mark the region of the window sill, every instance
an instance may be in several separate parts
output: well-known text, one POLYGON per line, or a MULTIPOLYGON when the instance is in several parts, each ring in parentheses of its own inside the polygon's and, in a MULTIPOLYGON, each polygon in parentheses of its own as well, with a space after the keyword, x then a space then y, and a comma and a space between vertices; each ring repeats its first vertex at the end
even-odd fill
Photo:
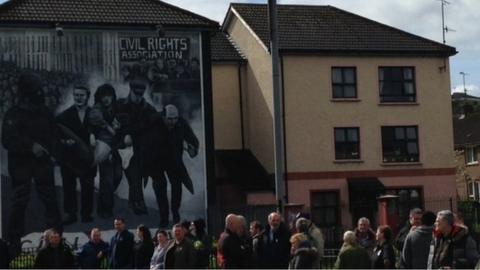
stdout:
POLYGON ((381 102, 377 104, 380 106, 416 106, 421 105, 417 102, 381 102))
POLYGON ((390 162, 386 163, 384 162, 380 164, 381 166, 385 167, 402 166, 421 166, 424 164, 420 162, 390 162))
POLYGON ((347 159, 343 160, 334 160, 333 163, 339 164, 356 163, 364 163, 364 160, 358 159, 347 159))
POLYGON ((362 99, 354 98, 331 98, 330 101, 333 102, 360 102, 361 100, 362 99))
POLYGON ((479 166, 479 162, 477 160, 476 162, 466 163, 467 168, 468 167, 473 166, 479 166))

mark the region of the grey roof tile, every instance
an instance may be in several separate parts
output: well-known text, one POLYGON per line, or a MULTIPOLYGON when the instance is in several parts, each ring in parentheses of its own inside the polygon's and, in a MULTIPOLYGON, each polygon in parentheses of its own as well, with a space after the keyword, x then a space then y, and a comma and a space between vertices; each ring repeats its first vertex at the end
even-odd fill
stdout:
POLYGON ((10 0, 0 6, 0 23, 70 23, 75 24, 79 23, 128 25, 132 24, 137 25, 147 25, 156 24, 195 27, 218 27, 218 23, 209 19, 158 0, 10 0))
POLYGON ((233 41, 229 37, 229 36, 219 30, 211 39, 211 49, 212 55, 211 57, 212 61, 244 61, 245 58, 240 51, 235 45, 233 41))
MULTIPOLYGON (((455 48, 411 34, 406 32, 357 15, 331 6, 287 5, 278 5, 278 22, 280 49, 286 51, 312 51, 335 52, 387 53, 394 54, 402 53, 419 54, 429 54, 447 56, 456 54, 455 48)), ((234 3, 230 6, 236 10, 268 48, 270 42, 268 24, 268 6, 264 4, 242 4, 234 3)))

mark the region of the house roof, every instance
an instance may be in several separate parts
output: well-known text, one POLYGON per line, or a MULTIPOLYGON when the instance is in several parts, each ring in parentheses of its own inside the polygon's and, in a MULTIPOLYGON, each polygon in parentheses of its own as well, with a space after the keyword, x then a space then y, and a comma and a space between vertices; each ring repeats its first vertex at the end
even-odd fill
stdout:
MULTIPOLYGON (((406 32, 331 6, 305 5, 277 5, 278 14, 279 48, 283 51, 302 52, 369 53, 376 54, 427 55, 450 56, 457 53, 455 48, 411 34, 406 32)), ((270 41, 268 22, 268 6, 264 4, 246 4, 232 3, 223 25, 224 29, 227 27, 235 11, 256 34, 268 49, 270 41)))
POLYGON ((228 35, 218 30, 215 35, 211 37, 211 57, 212 61, 234 61, 236 62, 241 61, 245 61, 245 58, 235 44, 228 35))
POLYGON ((478 124, 480 121, 480 113, 472 114, 462 119, 455 118, 453 119, 454 137, 454 141, 455 147, 459 147, 471 145, 480 145, 480 127, 478 124))
POLYGON ((218 28, 218 23, 209 19, 177 7, 158 0, 81 0, 77 1, 73 0, 10 0, 0 6, 0 23, 50 23, 112 25, 155 25, 160 24, 166 26, 199 27, 213 27, 218 28))
POLYGON ((478 97, 474 96, 459 92, 456 92, 452 94, 452 99, 455 100, 460 100, 464 99, 473 100, 479 100, 480 102, 480 97, 478 97))

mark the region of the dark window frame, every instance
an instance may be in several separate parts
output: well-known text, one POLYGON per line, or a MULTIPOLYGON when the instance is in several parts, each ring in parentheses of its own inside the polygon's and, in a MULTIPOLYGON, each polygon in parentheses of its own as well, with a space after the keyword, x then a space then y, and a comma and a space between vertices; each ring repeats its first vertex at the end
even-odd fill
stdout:
POLYGON ((384 163, 412 163, 419 162, 420 160, 419 133, 418 126, 381 126, 382 146, 382 157, 384 163), (409 153, 408 147, 409 143, 416 143, 416 147, 417 153, 409 153), (415 128, 415 139, 408 138, 408 134, 407 129, 415 128), (392 152, 399 150, 401 154, 386 154, 386 148, 393 148, 392 152), (397 129, 403 129, 402 136, 403 134, 403 138, 396 138, 397 133, 396 132, 397 129), (393 129, 393 138, 386 138, 387 132, 392 133, 392 131, 387 131, 387 129, 393 129))
POLYGON ((415 67, 411 66, 380 66, 378 69, 379 93, 381 103, 400 102, 417 102, 417 96, 415 67), (411 69, 412 79, 405 78, 405 70, 411 69), (411 83, 413 92, 414 93, 407 93, 405 85, 411 83), (401 78, 393 78, 394 70, 398 71, 400 69, 401 78), (394 93, 394 85, 400 86, 400 93, 394 93), (384 89, 387 85, 391 85, 386 94, 384 89), (387 81, 386 76, 387 74, 390 75, 387 81), (383 80, 381 75, 383 71, 383 80))
POLYGON ((333 66, 331 69, 332 94, 332 99, 357 99, 358 97, 357 84, 357 70, 355 66, 347 66, 343 67, 339 66, 333 66), (353 83, 349 83, 345 82, 346 80, 346 70, 353 70, 353 72, 354 78, 353 76, 354 81, 353 83), (334 70, 338 68, 341 72, 342 82, 334 82, 334 70), (346 96, 346 87, 350 87, 349 86, 354 88, 355 95, 353 96, 346 96), (335 89, 337 87, 341 88, 341 95, 337 97, 335 89))
MULTIPOLYGON (((398 211, 398 209, 399 205, 402 204, 406 205, 408 209, 406 212, 409 212, 409 210, 414 208, 417 207, 421 209, 425 209, 425 204, 424 187, 422 186, 418 186, 412 185, 414 186, 406 186, 390 187, 386 187, 385 192, 386 195, 395 195, 399 196, 399 198, 395 200, 393 204, 389 205, 389 214, 390 212, 392 207, 396 207, 398 211), (402 201, 403 198, 400 198, 400 192, 403 191, 408 191, 410 196, 409 197, 408 201, 402 201), (419 196, 417 200, 415 200, 412 196, 411 198, 412 191, 416 191, 417 192, 419 196)), ((408 220, 408 215, 407 218, 408 220)))
POLYGON ((360 160, 361 156, 360 141, 361 141, 360 134, 360 127, 334 127, 334 136, 335 156, 335 160, 360 160), (355 130, 357 137, 357 141, 350 141, 348 134, 350 130, 355 130), (342 141, 337 141, 337 131, 343 131, 344 135, 345 141, 341 142, 342 141), (357 155, 355 156, 350 153, 350 156, 347 149, 351 149, 355 147, 357 151, 357 155))
MULTIPOLYGON (((337 189, 333 190, 310 190, 310 200, 311 218, 314 223, 319 227, 323 228, 330 227, 336 227, 341 226, 341 202, 340 191, 337 189), (336 198, 334 205, 329 205, 315 206, 315 196, 323 196, 330 195, 334 195, 336 198), (318 220, 317 218, 319 213, 324 219, 327 212, 326 210, 333 210, 335 215, 334 222, 328 222, 325 220, 318 220)), ((324 202, 327 199, 323 199, 324 202)))

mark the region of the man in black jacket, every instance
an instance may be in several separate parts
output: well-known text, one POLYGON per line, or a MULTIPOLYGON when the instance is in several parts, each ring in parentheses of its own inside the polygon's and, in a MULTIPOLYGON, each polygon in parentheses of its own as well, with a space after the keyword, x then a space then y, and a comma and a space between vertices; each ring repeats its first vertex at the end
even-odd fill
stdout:
POLYGON ((260 264, 260 268, 277 269, 287 269, 289 264, 290 252, 291 245, 290 242, 290 233, 283 222, 280 213, 274 212, 268 215, 268 224, 263 235, 263 248, 262 252, 259 256, 260 264))
POLYGON ((109 265, 111 269, 124 269, 133 268, 133 253, 134 239, 134 235, 126 229, 125 220, 122 218, 116 218, 114 221, 114 227, 117 232, 111 239, 110 244, 110 248, 109 265))
POLYGON ((196 262, 196 253, 195 248, 190 240, 185 237, 185 232, 180 224, 178 223, 173 226, 172 231, 174 239, 170 244, 167 250, 165 257, 165 269, 194 269, 196 262))
POLYGON ((422 210, 418 208, 413 208, 415 209, 411 209, 409 215, 409 219, 405 225, 405 226, 401 228, 396 237, 394 243, 397 250, 402 251, 403 249, 404 243, 407 236, 412 229, 413 226, 413 230, 417 227, 421 225, 421 220, 423 212, 422 210))
MULTIPOLYGON (((78 209, 76 188, 77 178, 79 179, 81 190, 81 218, 82 222, 89 222, 93 221, 92 213, 93 205, 94 178, 96 174, 96 166, 82 172, 76 172, 65 166, 61 166, 61 173, 63 182, 64 200, 64 210, 66 214, 64 221, 64 225, 68 225, 76 222, 78 209)), ((88 106, 88 101, 90 94, 90 90, 83 86, 76 86, 73 91, 73 98, 75 104, 70 107, 57 116, 57 122, 69 129, 82 140, 85 145, 90 145, 90 136, 91 134, 87 116, 90 110, 88 106)), ((77 142, 70 138, 62 139, 62 143, 71 149, 77 142)), ((72 156, 73 162, 77 163, 82 161, 72 156)), ((75 156, 75 153, 70 154, 75 156)))
POLYGON ((478 252, 476 243, 468 233, 468 228, 456 225, 454 221, 454 214, 449 210, 443 210, 437 213, 437 217, 435 223, 434 237, 433 238, 432 245, 435 247, 430 249, 428 265, 428 269, 473 269, 478 261, 480 257, 478 252))
POLYGON ((51 154, 55 151, 56 137, 56 125, 53 116, 44 103, 43 92, 41 88, 41 79, 35 74, 22 74, 19 79, 18 86, 19 103, 8 110, 4 118, 2 129, 2 144, 8 152, 8 169, 11 180, 12 191, 10 212, 8 228, 8 238, 13 257, 20 251, 20 238, 24 235, 25 223, 25 213, 30 197, 31 184, 33 178, 39 196, 46 209, 46 225, 61 230, 62 226, 59 210, 55 193, 53 163, 51 154))
POLYGON ((72 251, 69 247, 62 243, 61 234, 53 228, 50 234, 49 233, 48 245, 39 251, 35 259, 34 268, 43 269, 70 269, 74 267, 74 257, 72 251))

